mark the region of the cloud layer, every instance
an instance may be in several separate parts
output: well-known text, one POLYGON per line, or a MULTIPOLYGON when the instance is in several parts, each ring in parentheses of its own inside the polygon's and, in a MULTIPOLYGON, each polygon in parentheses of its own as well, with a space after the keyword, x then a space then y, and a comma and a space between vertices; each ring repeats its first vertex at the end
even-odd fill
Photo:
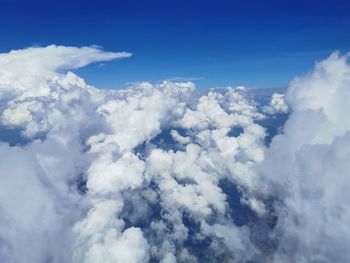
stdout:
POLYGON ((349 128, 346 113, 349 108, 348 91, 350 71, 346 56, 335 54, 317 65, 312 73, 292 82, 286 94, 273 94, 269 105, 258 106, 246 88, 240 87, 222 90, 200 91, 191 82, 139 83, 125 90, 100 90, 88 85, 80 77, 69 71, 95 62, 127 57, 132 54, 105 52, 95 47, 73 47, 50 46, 43 48, 29 48, 0 55, 0 113, 1 129, 12 134, 11 140, 2 135, 0 169, 0 257, 5 262, 236 262, 341 262, 350 256, 346 250, 350 242, 348 225, 350 210, 346 190, 350 185, 347 166, 349 128), (274 137, 269 147, 265 145, 267 130, 259 123, 288 112, 290 116, 281 133, 274 137))

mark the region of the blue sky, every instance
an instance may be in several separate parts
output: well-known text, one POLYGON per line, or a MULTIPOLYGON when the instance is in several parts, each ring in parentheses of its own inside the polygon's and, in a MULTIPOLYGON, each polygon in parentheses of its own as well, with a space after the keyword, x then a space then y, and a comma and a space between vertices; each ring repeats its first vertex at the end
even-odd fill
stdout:
POLYGON ((346 51, 350 49, 350 2, 345 0, 321 1, 261 1, 257 0, 205 1, 180 0, 146 1, 112 1, 108 0, 90 1, 70 1, 62 0, 30 1, 0 0, 0 51, 4 52, 34 45, 44 46, 49 44, 70 45, 99 45, 110 51, 126 51, 134 53, 133 57, 102 64, 92 65, 78 71, 88 82, 99 87, 110 88, 124 87, 129 83, 148 80, 154 82, 166 79, 186 79, 193 80, 201 87, 212 87, 232 85, 244 85, 252 87, 285 87, 293 76, 303 73, 311 68, 315 60, 321 60, 334 50, 346 51))

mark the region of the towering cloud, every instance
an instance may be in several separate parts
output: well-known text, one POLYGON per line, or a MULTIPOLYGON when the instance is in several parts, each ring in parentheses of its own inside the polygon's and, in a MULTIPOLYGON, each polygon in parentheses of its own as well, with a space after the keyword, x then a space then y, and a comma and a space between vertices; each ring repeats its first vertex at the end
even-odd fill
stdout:
POLYGON ((243 262, 300 262, 341 261, 349 256, 345 250, 350 242, 346 223, 349 219, 347 166, 349 127, 345 114, 348 106, 349 67, 346 56, 333 55, 327 60, 318 64, 313 72, 292 82, 284 103, 284 94, 273 94, 270 105, 262 108, 262 114, 244 87, 199 92, 191 82, 176 83, 164 82, 156 85, 140 83, 124 90, 100 90, 86 84, 84 80, 68 71, 95 62, 127 57, 131 54, 105 52, 96 47, 72 47, 50 46, 45 48, 29 48, 0 55, 0 152, 2 157, 0 163, 0 257, 5 262, 243 262), (289 105, 291 113, 282 133, 274 137, 269 148, 265 144, 266 129, 257 123, 265 123, 277 113, 286 114, 289 105))
POLYGON ((263 174, 268 187, 281 202, 278 208, 279 218, 275 233, 280 241, 276 256, 276 262, 345 262, 350 256, 348 249, 350 242, 350 229, 348 225, 350 218, 350 208, 349 197, 350 178, 348 174, 350 168, 349 163, 350 123, 346 115, 350 108, 350 67, 348 63, 348 55, 341 56, 337 53, 333 53, 328 59, 317 64, 312 72, 305 76, 292 81, 287 93, 287 99, 292 111, 282 134, 275 137, 266 155, 266 159, 263 165, 263 174))

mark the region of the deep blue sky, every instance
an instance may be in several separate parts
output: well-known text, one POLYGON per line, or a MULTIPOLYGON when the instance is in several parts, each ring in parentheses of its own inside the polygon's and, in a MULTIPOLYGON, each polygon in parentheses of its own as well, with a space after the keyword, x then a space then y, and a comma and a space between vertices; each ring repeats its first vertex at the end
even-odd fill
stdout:
POLYGON ((0 0, 0 52, 36 45, 44 46, 49 44, 72 45, 99 45, 110 51, 127 51, 135 54, 131 58, 87 67, 78 71, 90 84, 100 87, 124 87, 126 83, 146 80, 155 81, 180 77, 194 80, 199 86, 210 87, 232 85, 245 85, 253 87, 285 87, 293 76, 303 73, 311 68, 315 61, 324 58, 333 50, 350 51, 350 1, 344 0, 308 1, 231 0, 195 1, 190 0, 134 1, 102 0, 96 1, 36 0, 30 1, 0 0))

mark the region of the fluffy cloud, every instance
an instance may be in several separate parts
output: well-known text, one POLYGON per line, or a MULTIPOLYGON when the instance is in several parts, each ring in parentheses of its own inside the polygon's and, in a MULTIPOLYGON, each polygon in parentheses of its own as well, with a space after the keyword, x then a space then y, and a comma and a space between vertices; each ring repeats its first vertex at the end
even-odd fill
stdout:
POLYGON ((341 56, 335 52, 328 59, 317 64, 312 72, 303 77, 297 78, 292 82, 287 93, 287 99, 292 111, 282 134, 275 137, 267 154, 262 170, 267 182, 268 187, 280 201, 278 209, 279 215, 278 224, 276 228, 279 244, 275 258, 275 262, 344 262, 350 256, 347 248, 350 244, 348 223, 350 218, 349 191, 350 183, 348 172, 350 168, 347 161, 349 157, 349 122, 345 115, 350 108, 349 100, 350 72, 350 67, 347 61, 348 55, 341 56))
POLYGON ((35 47, 22 50, 15 50, 8 53, 0 55, 1 73, 1 84, 13 84, 14 80, 18 81, 18 78, 33 77, 45 77, 51 73, 80 68, 94 62, 106 61, 114 59, 130 57, 132 53, 122 52, 115 53, 113 52, 105 52, 96 47, 83 47, 79 48, 75 47, 69 47, 52 45, 42 48, 35 47))
MULTIPOLYGON (((227 243, 215 228, 234 228, 230 222, 232 218, 230 205, 221 185, 226 179, 228 185, 238 185, 242 188, 237 193, 240 205, 260 215, 265 206, 256 199, 253 165, 263 159, 263 147, 264 129, 253 122, 262 116, 246 97, 245 88, 227 89, 224 94, 214 91, 198 96, 194 93, 195 88, 192 83, 178 83, 166 82, 156 85, 141 83, 126 90, 106 91, 96 89, 88 85, 74 73, 65 71, 83 66, 92 62, 129 56, 127 53, 108 53, 93 47, 76 48, 51 46, 45 48, 33 48, 2 54, 0 66, 4 69, 0 84, 2 109, 0 117, 2 126, 14 131, 19 130, 17 146, 4 145, 4 150, 19 156, 18 166, 6 168, 9 162, 3 159, 4 170, 3 183, 15 197, 22 186, 37 188, 34 195, 23 190, 18 197, 28 198, 28 202, 34 198, 32 206, 27 206, 36 222, 18 216, 26 213, 25 206, 10 210, 7 199, 19 200, 10 196, 2 197, 3 209, 2 218, 18 217, 17 221, 8 221, 9 226, 0 231, 0 235, 4 245, 0 252, 7 261, 45 262, 49 258, 54 262, 145 262, 149 259, 167 262, 175 260, 182 262, 195 262, 201 258, 200 252, 195 250, 191 244, 207 242, 214 255, 220 243, 220 255, 226 258, 242 252, 227 243), (21 236, 37 236, 38 250, 26 250, 30 241, 21 236), (12 235, 5 230, 16 226, 19 232, 12 235), (7 186, 7 178, 14 178, 14 182, 7 186), (48 214, 42 213, 38 205, 44 208, 48 214), (52 238, 58 234, 60 238, 55 242, 52 238), (30 166, 25 158, 31 158, 30 166), (15 246, 20 250, 13 252, 15 246), (234 133, 241 128, 240 134, 234 133), (48 234, 41 235, 39 230, 48 234)), ((249 231, 243 231, 237 242, 241 239, 251 248, 249 231)))
POLYGON ((275 115, 273 114, 283 113, 287 113, 288 111, 288 107, 285 101, 285 97, 284 94, 276 93, 274 93, 271 98, 269 105, 264 106, 263 111, 268 114, 275 115))
POLYGON ((245 87, 206 91, 197 90, 192 82, 139 83, 124 90, 100 90, 86 84, 84 80, 69 71, 95 62, 127 57, 131 54, 106 52, 96 47, 71 47, 49 46, 44 48, 29 48, 0 55, 0 152, 3 157, 0 161, 0 257, 6 262, 229 262, 295 262, 344 261, 349 256, 344 249, 349 245, 347 224, 350 210, 344 201, 348 196, 346 189, 350 186, 346 176, 350 125, 345 117, 348 106, 349 67, 346 56, 333 55, 327 60, 318 64, 313 72, 292 82, 284 100, 284 94, 273 94, 270 104, 262 109, 269 117, 261 113, 245 87), (274 137, 269 148, 264 144, 266 135, 265 128, 258 124, 276 114, 289 111, 286 105, 290 106, 290 116, 281 134, 274 137), (14 135, 11 141, 2 136, 1 129, 14 135))

